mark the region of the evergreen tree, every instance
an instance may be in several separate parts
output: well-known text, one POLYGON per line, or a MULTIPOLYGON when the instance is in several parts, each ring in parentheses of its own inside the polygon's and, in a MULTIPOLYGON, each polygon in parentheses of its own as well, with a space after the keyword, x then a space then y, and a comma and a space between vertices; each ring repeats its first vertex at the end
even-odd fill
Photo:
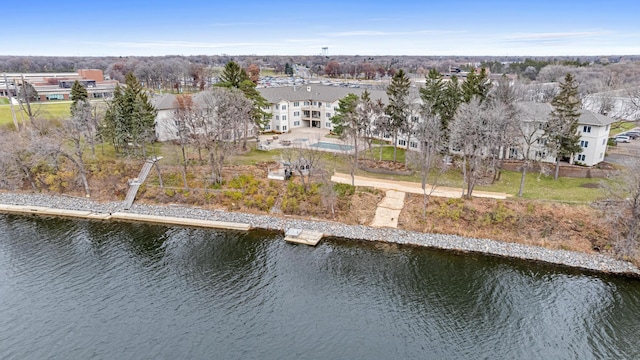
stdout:
POLYGON ((237 63, 233 61, 229 61, 225 66, 220 76, 220 81, 217 85, 222 87, 233 88, 240 88, 240 84, 244 81, 250 81, 249 77, 245 69, 244 69, 237 63))
POLYGON ((462 84, 461 87, 463 98, 466 103, 470 102, 473 97, 476 96, 481 100, 479 101, 484 101, 489 93, 490 86, 490 82, 485 68, 482 68, 479 74, 476 74, 475 69, 472 69, 468 74, 465 80, 462 84))
POLYGON ((77 80, 73 83, 70 94, 72 102, 70 109, 71 115, 74 115, 79 102, 83 102, 88 99, 88 93, 86 89, 77 80))
POLYGON ((582 151, 580 144, 580 134, 577 132, 580 113, 581 102, 578 95, 578 85, 571 74, 567 73, 563 82, 560 83, 560 91, 554 98, 551 103, 553 110, 550 115, 550 118, 546 125, 545 132, 547 140, 547 147, 556 153, 556 165, 554 179, 558 178, 560 160, 574 155, 582 151))
POLYGON ((129 150, 129 143, 142 147, 144 156, 146 156, 146 150, 145 145, 147 141, 152 141, 154 133, 155 119, 157 112, 149 100, 147 95, 135 76, 131 73, 126 75, 125 82, 126 86, 123 91, 121 87, 116 87, 113 98, 110 102, 105 117, 105 129, 101 132, 104 136, 112 141, 116 149, 123 148, 129 150))
POLYGON ((394 134, 394 161, 396 161, 397 155, 397 143, 398 131, 403 127, 405 122, 409 121, 408 116, 408 101, 410 85, 410 79, 401 68, 392 78, 391 82, 387 89, 387 94, 389 98, 389 102, 384 112, 389 116, 393 134, 394 134))
POLYGON ((284 71, 286 75, 293 76, 294 74, 293 68, 288 62, 284 64, 286 65, 285 66, 284 71))

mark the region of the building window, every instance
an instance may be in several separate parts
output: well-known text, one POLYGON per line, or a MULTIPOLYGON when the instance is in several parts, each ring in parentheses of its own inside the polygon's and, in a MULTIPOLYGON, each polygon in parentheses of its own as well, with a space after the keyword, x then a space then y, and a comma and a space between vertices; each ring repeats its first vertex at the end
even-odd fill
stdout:
POLYGON ((275 118, 276 121, 279 121, 280 119, 279 115, 276 115, 275 118))
POLYGON ((586 157, 587 156, 583 154, 579 154, 577 157, 577 160, 580 161, 585 161, 586 157))
POLYGON ((330 128, 332 124, 330 123, 332 122, 326 122, 325 125, 326 128, 330 128))
POLYGON ((603 153, 600 153, 600 159, 604 158, 603 157, 603 153))
POLYGON ((398 141, 398 145, 402 146, 406 146, 406 140, 403 139, 399 139, 398 141))
POLYGON ((287 130, 287 126, 282 126, 282 131, 286 131, 287 130))
POLYGON ((588 141, 582 140, 580 142, 580 146, 584 148, 587 148, 588 146, 588 141))
POLYGON ((331 113, 326 113, 326 118, 329 119, 331 118, 331 113))
POLYGON ((281 108, 282 110, 286 110, 287 106, 286 105, 282 105, 281 108))
POLYGON ((417 123, 419 121, 419 117, 417 116, 413 116, 412 115, 411 120, 413 123, 417 123))
POLYGON ((266 124, 264 128, 266 130, 270 130, 271 128, 270 124, 266 124))
POLYGON ((300 121, 294 121, 293 124, 293 126, 300 126, 300 121))
POLYGON ((322 106, 322 102, 318 102, 318 107, 321 107, 322 106))
POLYGON ((605 145, 606 143, 606 139, 603 139, 602 145, 605 145))
POLYGON ((310 102, 306 101, 304 103, 305 106, 309 106, 310 104, 310 102))
POLYGON ((276 131, 279 131, 280 130, 280 126, 278 125, 275 126, 276 131))
POLYGON ((283 121, 287 120, 287 116, 286 115, 282 115, 282 119, 283 121))
POLYGON ((277 103, 275 106, 276 111, 277 110, 279 109, 279 105, 277 103))
POLYGON ((298 111, 294 111, 293 116, 300 116, 300 112, 298 111))
POLYGON ((294 102, 293 105, 295 107, 299 107, 300 106, 299 102, 294 102))
POLYGON ((583 133, 590 133, 591 131, 591 126, 585 126, 587 125, 583 126, 583 133))
POLYGON ((410 147, 412 148, 416 148, 418 147, 418 143, 414 141, 411 141, 410 143, 410 147))
POLYGON ((608 131, 609 129, 609 125, 607 125, 605 130, 608 131))

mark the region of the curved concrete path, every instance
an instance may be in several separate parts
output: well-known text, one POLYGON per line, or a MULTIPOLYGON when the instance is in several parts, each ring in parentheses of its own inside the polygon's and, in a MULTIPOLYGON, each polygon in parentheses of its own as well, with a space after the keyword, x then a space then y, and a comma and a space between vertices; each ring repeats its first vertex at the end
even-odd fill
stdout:
MULTIPOLYGON (((379 179, 360 176, 355 176, 355 186, 367 186, 385 190, 394 190, 409 193, 422 194, 423 192, 420 183, 379 179)), ((438 186, 431 195, 440 197, 459 198, 462 196, 462 188, 442 187, 438 186)), ((511 195, 505 193, 478 191, 473 191, 473 197, 479 197, 499 199, 505 199, 511 195)), ((331 181, 339 183, 352 184, 350 174, 336 173, 332 176, 331 181)), ((427 189, 431 189, 431 185, 427 185, 427 189)))

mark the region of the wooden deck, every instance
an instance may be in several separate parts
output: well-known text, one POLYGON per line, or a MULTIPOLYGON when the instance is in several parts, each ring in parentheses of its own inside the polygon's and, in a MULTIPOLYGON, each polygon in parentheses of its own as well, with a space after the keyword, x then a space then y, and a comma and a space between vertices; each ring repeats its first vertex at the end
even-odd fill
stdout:
POLYGON ((323 233, 309 230, 304 230, 291 228, 286 232, 284 240, 291 243, 308 245, 311 246, 316 246, 321 239, 324 235, 323 233))

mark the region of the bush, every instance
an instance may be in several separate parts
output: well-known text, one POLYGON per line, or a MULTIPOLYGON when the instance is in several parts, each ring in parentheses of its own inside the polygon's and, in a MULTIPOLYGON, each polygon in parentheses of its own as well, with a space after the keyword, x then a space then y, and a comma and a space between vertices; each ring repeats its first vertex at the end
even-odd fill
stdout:
POLYGON ((334 185, 334 189, 339 197, 351 196, 354 195, 356 187, 349 184, 338 183, 334 185))

